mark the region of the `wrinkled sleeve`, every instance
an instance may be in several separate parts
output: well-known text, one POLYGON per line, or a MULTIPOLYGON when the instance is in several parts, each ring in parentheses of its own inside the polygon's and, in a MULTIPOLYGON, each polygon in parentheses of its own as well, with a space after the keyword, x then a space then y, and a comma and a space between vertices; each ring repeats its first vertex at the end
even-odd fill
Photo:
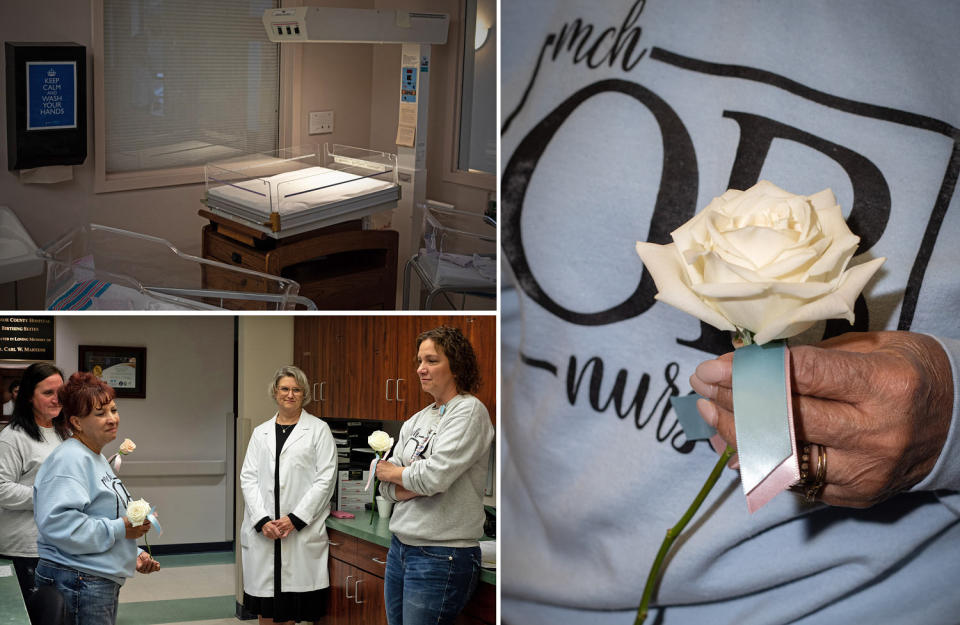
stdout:
POLYGON ((486 408, 478 400, 462 401, 445 420, 441 429, 437 432, 431 455, 414 463, 403 471, 402 478, 404 487, 421 495, 430 496, 444 492, 469 468, 488 453, 493 434, 486 408))
POLYGON ((945 444, 933 469, 923 480, 912 488, 913 491, 934 491, 943 503, 960 515, 960 340, 934 337, 946 351, 950 364, 951 383, 953 388, 953 400, 950 426, 945 444))
POLYGON ((92 502, 87 489, 83 483, 71 476, 53 475, 35 488, 35 505, 34 516, 40 535, 45 542, 55 545, 60 551, 74 555, 102 553, 110 549, 118 540, 125 539, 126 530, 123 518, 111 519, 92 517, 82 511, 92 502))
POLYGON ((31 510, 33 506, 33 488, 19 483, 23 470, 22 456, 19 450, 4 439, 0 444, 0 508, 12 510, 31 510))

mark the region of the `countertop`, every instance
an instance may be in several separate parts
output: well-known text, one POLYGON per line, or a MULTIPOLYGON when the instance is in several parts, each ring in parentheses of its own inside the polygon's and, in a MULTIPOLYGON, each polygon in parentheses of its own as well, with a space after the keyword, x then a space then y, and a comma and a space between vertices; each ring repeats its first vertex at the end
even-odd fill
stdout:
POLYGON ((9 573, 9 575, 0 576, 0 625, 30 625, 28 614, 21 594, 17 578, 11 560, 0 558, 0 573, 9 573))
MULTIPOLYGON (((355 512, 355 519, 339 519, 331 516, 327 517, 326 526, 353 536, 365 541, 389 548, 391 541, 392 535, 388 528, 389 518, 378 517, 371 525, 370 520, 371 511, 367 510, 362 512, 355 512)), ((482 568, 481 572, 480 581, 496 586, 496 571, 482 568)))

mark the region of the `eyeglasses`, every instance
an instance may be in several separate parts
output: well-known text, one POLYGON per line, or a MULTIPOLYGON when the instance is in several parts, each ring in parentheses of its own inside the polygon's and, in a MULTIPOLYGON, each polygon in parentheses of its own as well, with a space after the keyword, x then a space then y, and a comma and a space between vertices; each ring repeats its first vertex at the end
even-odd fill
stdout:
POLYGON ((277 388, 278 394, 285 395, 291 393, 294 395, 299 395, 303 394, 303 389, 299 388, 291 388, 282 386, 277 388))

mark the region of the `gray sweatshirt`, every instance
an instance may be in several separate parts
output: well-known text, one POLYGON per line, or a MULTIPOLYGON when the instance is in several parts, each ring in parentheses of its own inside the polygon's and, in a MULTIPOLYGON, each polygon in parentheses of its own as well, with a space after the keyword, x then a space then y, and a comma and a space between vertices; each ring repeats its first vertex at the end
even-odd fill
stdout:
POLYGON ((0 554, 19 557, 37 557, 37 530, 33 514, 33 486, 36 475, 43 461, 61 442, 54 428, 39 427, 44 442, 33 441, 20 427, 7 426, 0 433, 0 529, 0 554))
MULTIPOLYGON (((434 403, 416 414, 403 425, 389 461, 406 468, 403 473, 403 486, 421 496, 395 504, 389 528, 403 544, 418 546, 471 547, 478 545, 478 540, 483 534, 484 513, 483 498, 489 455, 494 434, 487 409, 477 398, 469 394, 461 394, 447 402, 443 415, 434 403), (417 447, 426 444, 421 455, 415 460, 417 447)), ((381 495, 396 502, 394 484, 385 483, 380 486, 381 495)))

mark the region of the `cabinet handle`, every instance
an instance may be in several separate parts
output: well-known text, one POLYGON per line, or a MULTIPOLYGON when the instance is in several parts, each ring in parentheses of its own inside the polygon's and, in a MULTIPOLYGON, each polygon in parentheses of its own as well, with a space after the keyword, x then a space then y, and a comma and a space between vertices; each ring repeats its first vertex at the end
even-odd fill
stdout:
POLYGON ((324 390, 326 382, 327 381, 322 381, 324 382, 320 382, 320 401, 326 401, 326 399, 324 395, 324 390))
POLYGON ((237 252, 232 252, 231 255, 231 260, 235 263, 239 264, 242 262, 242 258, 240 254, 237 252))
POLYGON ((312 388, 312 392, 313 402, 317 402, 321 401, 320 397, 317 393, 317 389, 318 383, 313 383, 312 388))
POLYGON ((349 595, 348 588, 349 590, 349 580, 353 578, 353 576, 352 575, 345 577, 345 592, 346 598, 356 598, 353 596, 349 595))
POLYGON ((389 395, 389 384, 391 380, 392 379, 388 379, 386 380, 385 389, 385 397, 386 401, 392 401, 389 395))
POLYGON ((342 543, 335 542, 328 540, 328 544, 332 546, 340 546, 341 544, 342 543))
POLYGON ((363 580, 358 578, 355 584, 355 594, 354 599, 356 604, 361 604, 365 602, 360 600, 359 599, 359 585, 363 580))
POLYGON ((388 563, 375 557, 372 557, 371 559, 372 561, 382 565, 386 565, 388 563))
POLYGON ((405 401, 399 395, 399 384, 401 381, 405 382, 405 379, 399 378, 401 379, 397 379, 397 383, 396 388, 397 388, 396 397, 396 401, 399 402, 405 401))

